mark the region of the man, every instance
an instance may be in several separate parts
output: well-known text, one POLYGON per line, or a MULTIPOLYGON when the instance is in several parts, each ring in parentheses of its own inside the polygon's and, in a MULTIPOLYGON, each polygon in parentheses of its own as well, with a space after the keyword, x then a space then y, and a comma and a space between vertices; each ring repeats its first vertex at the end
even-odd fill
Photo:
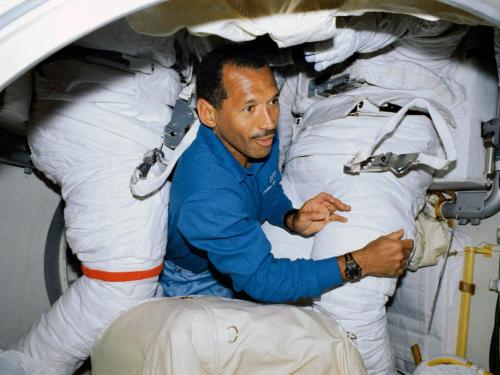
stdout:
POLYGON ((344 280, 353 281, 367 275, 394 276, 402 274, 413 245, 412 240, 402 240, 403 230, 384 236, 353 252, 347 263, 344 257, 310 260, 275 259, 271 253, 271 246, 260 226, 265 221, 305 236, 315 234, 331 221, 346 221, 335 211, 349 211, 350 207, 328 194, 322 193, 306 202, 300 209, 295 210, 282 190, 278 168, 278 141, 275 135, 279 111, 278 90, 271 70, 262 58, 248 51, 242 45, 227 45, 210 52, 200 64, 197 76, 197 110, 202 125, 196 139, 181 157, 172 183, 170 195, 167 256, 161 282, 166 296, 194 294, 207 294, 232 297, 233 291, 244 292, 254 299, 265 302, 277 302, 292 301, 302 297, 318 296, 325 291, 342 285, 344 280))

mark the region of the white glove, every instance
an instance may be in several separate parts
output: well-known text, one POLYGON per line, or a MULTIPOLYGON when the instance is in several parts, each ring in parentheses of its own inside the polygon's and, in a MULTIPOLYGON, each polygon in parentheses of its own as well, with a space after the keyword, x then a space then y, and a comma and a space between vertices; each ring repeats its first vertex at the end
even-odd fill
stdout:
POLYGON ((316 71, 321 71, 333 64, 342 62, 356 52, 366 53, 376 51, 389 45, 403 35, 408 29, 408 22, 412 18, 391 14, 375 13, 371 13, 360 17, 356 17, 352 23, 350 20, 345 21, 337 30, 333 39, 315 43, 313 47, 304 51, 306 61, 314 63, 314 67, 316 71))
POLYGON ((333 39, 323 41, 314 43, 311 49, 306 49, 304 52, 306 61, 309 62, 314 63, 314 69, 317 71, 321 71, 331 65, 342 62, 353 54, 358 51, 361 32, 356 31, 352 29, 342 28, 344 29, 337 29, 336 33, 333 39))

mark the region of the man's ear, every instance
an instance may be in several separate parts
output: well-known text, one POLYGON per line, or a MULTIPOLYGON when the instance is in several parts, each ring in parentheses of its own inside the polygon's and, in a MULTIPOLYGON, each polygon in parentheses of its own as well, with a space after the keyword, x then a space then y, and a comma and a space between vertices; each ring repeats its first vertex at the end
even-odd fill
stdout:
POLYGON ((216 108, 206 100, 201 98, 197 102, 197 110, 199 118, 203 124, 210 128, 214 128, 216 125, 215 117, 216 119, 216 108))

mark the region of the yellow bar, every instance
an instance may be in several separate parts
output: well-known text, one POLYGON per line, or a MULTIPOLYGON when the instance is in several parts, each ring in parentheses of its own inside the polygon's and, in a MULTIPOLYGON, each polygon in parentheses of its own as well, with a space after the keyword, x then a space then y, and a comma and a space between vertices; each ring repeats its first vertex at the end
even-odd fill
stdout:
POLYGON ((415 365, 417 366, 422 362, 422 358, 420 349, 418 344, 415 344, 411 346, 411 350, 415 365))
MULTIPOLYGON (((459 321, 457 338, 456 355, 464 358, 466 357, 467 345, 468 329, 470 314, 470 307, 472 294, 469 292, 465 292, 461 291, 461 299, 459 317, 459 321)), ((476 249, 473 247, 465 247, 465 253, 462 283, 473 284, 474 257, 476 249)))

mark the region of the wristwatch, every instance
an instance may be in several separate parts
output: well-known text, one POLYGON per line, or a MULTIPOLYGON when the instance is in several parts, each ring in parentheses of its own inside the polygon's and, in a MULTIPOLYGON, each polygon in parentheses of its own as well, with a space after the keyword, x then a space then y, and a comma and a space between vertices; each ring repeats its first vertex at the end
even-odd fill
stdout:
POLYGON ((362 269, 357 262, 356 262, 351 253, 347 253, 344 255, 345 263, 345 275, 348 281, 352 283, 352 282, 356 282, 360 280, 362 275, 362 269))

